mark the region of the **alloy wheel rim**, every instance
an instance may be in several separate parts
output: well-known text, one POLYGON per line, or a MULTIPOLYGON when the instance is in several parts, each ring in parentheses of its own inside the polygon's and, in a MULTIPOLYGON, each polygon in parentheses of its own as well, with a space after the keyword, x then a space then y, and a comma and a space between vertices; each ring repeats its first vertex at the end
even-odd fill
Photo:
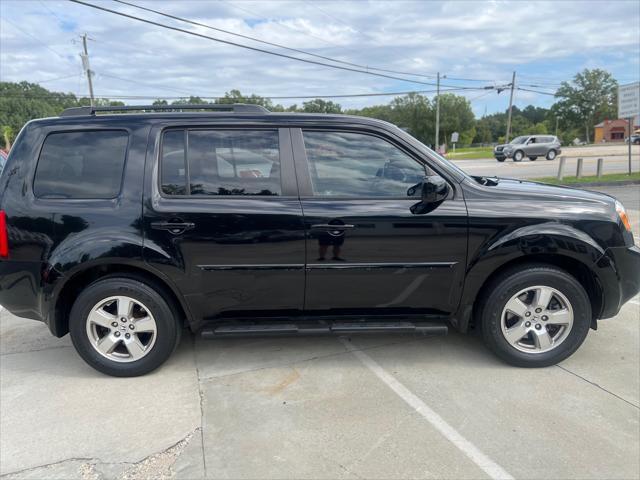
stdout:
POLYGON ((554 151, 550 151, 548 154, 549 159, 551 159, 555 158, 555 153, 554 151))
POLYGON ((504 337, 511 346, 519 351, 534 354, 539 354, 553 350, 566 340, 572 328, 574 318, 572 306, 564 294, 552 287, 539 285, 528 287, 516 293, 504 306, 501 317, 501 330, 504 337))
POLYGON ((86 332, 92 347, 101 355, 110 360, 123 363, 127 363, 137 361, 146 356, 153 348, 157 335, 157 326, 154 318, 150 311, 143 303, 128 296, 112 296, 98 302, 91 310, 86 321, 86 332))

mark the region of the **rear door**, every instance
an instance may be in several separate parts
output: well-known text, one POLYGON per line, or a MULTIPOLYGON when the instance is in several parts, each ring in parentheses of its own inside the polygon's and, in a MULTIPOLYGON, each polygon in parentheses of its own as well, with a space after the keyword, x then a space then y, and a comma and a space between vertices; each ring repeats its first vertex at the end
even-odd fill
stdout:
POLYGON ((322 130, 292 129, 301 200, 305 216, 307 247, 306 259, 307 281, 304 309, 314 312, 356 314, 369 312, 373 314, 441 314, 454 311, 458 304, 465 268, 467 244, 467 213, 462 195, 455 182, 450 182, 451 196, 427 214, 413 214, 410 208, 421 200, 411 188, 420 183, 425 174, 424 165, 404 146, 374 131, 329 129, 322 130))
POLYGON ((190 126, 169 124, 152 132, 157 141, 150 154, 156 159, 147 184, 144 206, 145 256, 148 263, 174 281, 184 296, 195 319, 283 314, 301 311, 304 293, 304 229, 301 206, 298 198, 288 129, 244 126, 240 128, 227 128, 216 126, 190 126))

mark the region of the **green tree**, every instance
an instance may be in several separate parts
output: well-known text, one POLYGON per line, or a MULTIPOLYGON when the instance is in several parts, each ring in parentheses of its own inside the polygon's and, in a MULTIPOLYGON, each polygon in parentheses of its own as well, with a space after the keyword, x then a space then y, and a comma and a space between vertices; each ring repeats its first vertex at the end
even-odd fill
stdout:
POLYGON ((556 97, 561 99, 552 106, 553 112, 567 124, 573 127, 582 126, 586 141, 590 142, 590 132, 594 125, 606 118, 617 118, 617 82, 609 72, 599 69, 586 69, 575 75, 571 82, 562 82, 560 87, 556 92, 556 97))
POLYGON ((305 102, 304 101, 302 107, 302 111, 308 113, 342 113, 342 109, 340 105, 331 101, 326 101, 320 98, 305 102))
POLYGON ((488 122, 483 122, 482 119, 476 123, 476 134, 472 142, 473 143, 489 144, 493 141, 491 131, 488 125, 488 122))
POLYGON ((427 97, 416 93, 411 93, 402 97, 398 97, 392 100, 389 106, 391 115, 387 120, 406 130, 412 135, 422 142, 429 144, 433 142, 435 115, 434 110, 430 101, 427 97))
POLYGON ((450 93, 446 93, 440 96, 440 116, 439 143, 449 143, 451 133, 456 132, 460 133, 460 143, 465 144, 469 144, 475 135, 475 118, 470 103, 465 97, 450 93))
POLYGON ((6 150, 10 150, 11 148, 12 143, 15 137, 15 134, 11 126, 5 125, 3 126, 2 127, 2 135, 3 145, 6 150))
MULTIPOLYGON (((26 122, 36 118, 57 116, 66 108, 90 104, 88 100, 82 102, 73 95, 50 91, 36 84, 25 82, 16 83, 12 82, 0 82, 0 125, 10 127, 11 133, 8 140, 12 141, 14 136, 20 131, 26 122)), ((6 146, 4 138, 0 138, 1 142, 6 146)))

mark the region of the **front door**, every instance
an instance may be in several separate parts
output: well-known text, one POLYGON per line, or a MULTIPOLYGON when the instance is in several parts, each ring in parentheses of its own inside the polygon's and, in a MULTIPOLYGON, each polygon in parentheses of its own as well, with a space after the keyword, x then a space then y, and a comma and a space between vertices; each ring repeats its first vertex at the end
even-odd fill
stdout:
POLYGON ((170 125, 153 135, 159 136, 158 147, 150 147, 160 166, 149 171, 144 206, 145 258, 148 263, 176 283, 196 321, 228 317, 276 315, 301 311, 304 297, 304 228, 300 203, 298 198, 288 129, 256 127, 228 128, 209 126, 170 125))
POLYGON ((467 250, 467 212, 461 193, 451 181, 451 196, 428 213, 414 214, 410 208, 420 201, 420 188, 413 188, 425 177, 425 165, 409 150, 390 139, 372 132, 353 130, 329 130, 293 129, 292 134, 305 223, 307 246, 306 258, 307 284, 304 309, 312 312, 407 314, 445 314, 456 310, 462 288, 467 250))

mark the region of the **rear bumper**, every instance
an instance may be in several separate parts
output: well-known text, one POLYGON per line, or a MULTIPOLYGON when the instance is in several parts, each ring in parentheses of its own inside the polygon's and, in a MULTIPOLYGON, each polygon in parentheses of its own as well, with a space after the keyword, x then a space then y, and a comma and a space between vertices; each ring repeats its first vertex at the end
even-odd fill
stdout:
POLYGON ((604 285, 604 303, 600 318, 609 318, 615 316, 624 304, 640 292, 640 247, 636 246, 629 247, 620 247, 610 248, 606 250, 605 255, 611 262, 614 267, 615 276, 611 279, 616 285, 604 285))
POLYGON ((11 313, 17 316, 41 321, 45 321, 46 315, 43 314, 42 294, 43 290, 41 283, 41 264, 37 262, 7 261, 0 261, 0 304, 11 313))

